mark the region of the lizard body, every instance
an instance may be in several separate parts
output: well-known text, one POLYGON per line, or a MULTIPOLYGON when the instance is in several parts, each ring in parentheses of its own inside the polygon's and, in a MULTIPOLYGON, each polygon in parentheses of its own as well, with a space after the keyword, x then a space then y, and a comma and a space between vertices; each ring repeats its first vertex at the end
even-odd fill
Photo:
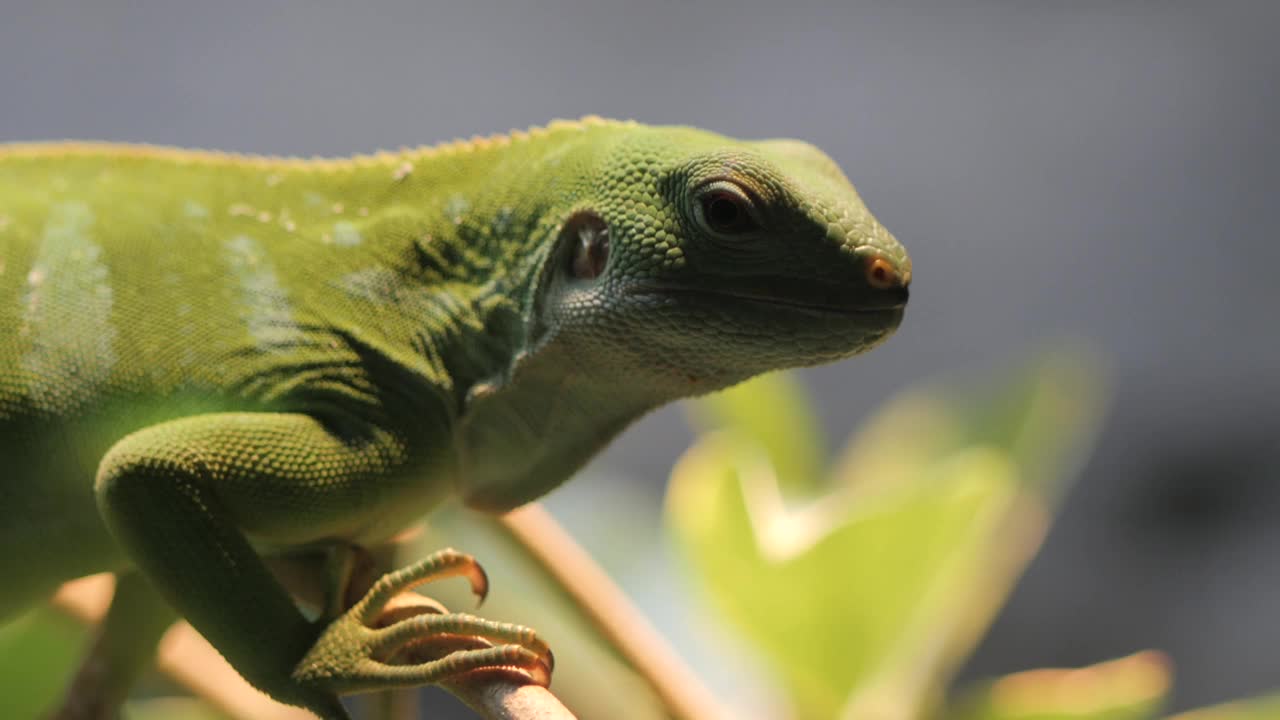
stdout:
MULTIPOLYGON (((41 599, 66 579, 104 570, 143 576, 253 683, 277 698, 338 719, 335 693, 436 679, 459 668, 432 668, 412 677, 369 665, 372 641, 355 630, 305 620, 260 559, 301 547, 374 544, 391 536, 453 492, 477 508, 504 512, 560 484, 632 420, 665 402, 722 388, 767 370, 832 361, 869 349, 892 333, 901 318, 911 271, 905 252, 868 212, 834 163, 814 147, 794 141, 740 142, 696 129, 585 119, 521 133, 343 160, 270 158, 123 145, 67 143, 0 145, 0 565, 0 618, 41 599)), ((470 659, 477 666, 530 663, 517 644, 506 656, 470 659)), ((447 556, 418 575, 460 571, 447 556)), ((348 613, 376 615, 376 602, 348 613)))

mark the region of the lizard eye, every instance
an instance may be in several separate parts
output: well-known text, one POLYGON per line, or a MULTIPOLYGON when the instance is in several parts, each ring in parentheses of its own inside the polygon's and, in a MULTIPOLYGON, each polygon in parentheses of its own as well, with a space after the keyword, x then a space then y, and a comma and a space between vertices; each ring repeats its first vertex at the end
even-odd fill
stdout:
POLYGON ((748 196, 734 184, 724 181, 711 183, 698 194, 695 209, 696 220, 710 233, 720 235, 739 235, 758 229, 759 225, 756 220, 752 202, 748 196))
POLYGON ((609 249, 609 239, 608 226, 598 214, 590 211, 583 211, 572 215, 562 229, 562 240, 572 244, 570 270, 572 277, 580 279, 594 279, 603 273, 607 264, 609 249))

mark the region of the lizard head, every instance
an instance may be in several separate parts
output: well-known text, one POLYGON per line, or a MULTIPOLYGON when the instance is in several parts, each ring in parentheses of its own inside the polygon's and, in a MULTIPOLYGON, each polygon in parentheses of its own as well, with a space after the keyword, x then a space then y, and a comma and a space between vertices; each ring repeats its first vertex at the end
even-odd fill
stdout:
POLYGON ((573 201, 558 211, 556 248, 538 306, 538 322, 573 345, 580 356, 607 355, 615 367, 657 385, 673 383, 672 394, 685 395, 717 389, 769 370, 830 362, 866 351, 892 335, 903 315, 912 268, 905 250, 871 214, 836 164, 813 145, 793 140, 742 142, 690 128, 636 128, 594 148, 589 181, 571 193, 573 201))
POLYGON ((470 389, 459 440, 462 494, 472 506, 503 510, 533 499, 565 479, 630 421, 663 402, 723 388, 769 370, 829 362, 867 351, 890 336, 902 319, 912 267, 904 250, 872 216, 834 162, 810 144, 786 140, 743 142, 688 128, 651 128, 609 122, 562 131, 573 136, 534 159, 521 187, 541 190, 535 231, 521 236, 534 252, 515 255, 528 278, 518 349, 502 376, 470 389))

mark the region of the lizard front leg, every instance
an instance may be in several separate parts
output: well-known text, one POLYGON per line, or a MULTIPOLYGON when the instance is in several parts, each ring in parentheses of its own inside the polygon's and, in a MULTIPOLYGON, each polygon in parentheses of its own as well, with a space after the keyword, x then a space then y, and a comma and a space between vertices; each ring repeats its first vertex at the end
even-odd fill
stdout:
POLYGON ((456 674, 489 667, 518 667, 537 675, 544 647, 528 630, 484 625, 464 616, 437 615, 435 619, 410 618, 386 628, 370 629, 370 623, 394 593, 463 565, 455 553, 436 556, 376 583, 365 598, 332 622, 309 623, 251 546, 247 534, 276 539, 340 536, 378 489, 404 476, 408 463, 407 450, 397 437, 374 427, 329 425, 304 414, 227 413, 191 417, 154 426, 122 439, 103 457, 96 484, 99 507, 109 528, 152 584, 247 680, 279 701, 305 707, 327 720, 349 717, 336 696, 343 692, 404 687, 447 679, 456 674), (455 637, 462 632, 480 637, 494 647, 470 649, 407 666, 385 663, 387 656, 405 644, 455 637))

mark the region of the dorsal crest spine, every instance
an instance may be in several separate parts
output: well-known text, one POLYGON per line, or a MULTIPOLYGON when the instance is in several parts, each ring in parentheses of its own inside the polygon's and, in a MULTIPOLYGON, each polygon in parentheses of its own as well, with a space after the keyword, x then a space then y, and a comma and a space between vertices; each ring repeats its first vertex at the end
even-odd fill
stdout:
POLYGON ((165 159, 185 164, 212 165, 238 165, 263 169, 304 170, 335 172, 376 166, 398 161, 413 161, 444 155, 474 152, 542 138, 558 133, 580 131, 595 127, 634 127, 638 124, 633 120, 621 121, 588 115, 575 120, 554 120, 543 126, 534 126, 525 130, 513 129, 508 132, 448 141, 433 145, 400 148, 397 152, 385 151, 341 157, 321 157, 278 156, 199 149, 189 149, 140 143, 124 143, 81 141, 59 141, 0 144, 0 160, 8 158, 37 158, 106 156, 165 159))

